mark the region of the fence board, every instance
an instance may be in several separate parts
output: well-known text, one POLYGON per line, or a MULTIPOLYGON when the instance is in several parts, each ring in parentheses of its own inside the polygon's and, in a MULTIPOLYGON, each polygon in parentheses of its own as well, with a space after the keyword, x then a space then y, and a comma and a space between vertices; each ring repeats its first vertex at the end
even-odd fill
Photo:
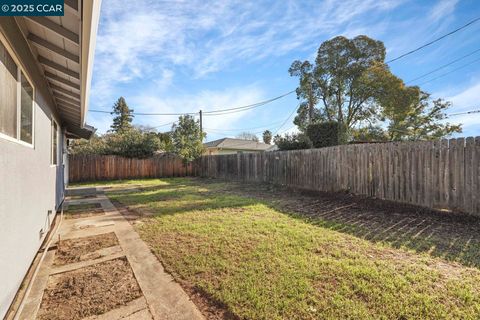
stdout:
MULTIPOLYGON (((230 173, 227 178, 234 180, 269 183, 319 191, 347 191, 351 193, 424 206, 432 208, 458 210, 480 215, 480 197, 476 196, 480 190, 480 137, 433 141, 349 145, 309 150, 282 151, 254 154, 250 154, 248 158, 263 164, 258 166, 246 166, 240 171, 230 173), (248 172, 254 167, 255 173, 248 172)), ((219 178, 223 176, 221 163, 226 163, 230 156, 218 156, 204 157, 194 165, 199 167, 194 171, 200 176, 219 178), (208 169, 212 162, 219 164, 217 173, 208 169)), ((233 161, 246 161, 239 157, 233 161)))
POLYGON ((86 155, 69 155, 69 182, 109 180, 137 178, 155 178, 164 177, 187 176, 193 175, 193 164, 185 165, 180 158, 172 155, 160 155, 145 159, 129 159, 116 156, 86 155))

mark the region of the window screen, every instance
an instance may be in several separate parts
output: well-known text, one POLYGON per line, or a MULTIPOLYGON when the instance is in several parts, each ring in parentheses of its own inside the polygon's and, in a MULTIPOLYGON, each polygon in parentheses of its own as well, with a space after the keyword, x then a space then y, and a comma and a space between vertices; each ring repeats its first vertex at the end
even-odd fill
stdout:
POLYGON ((0 117, 0 132, 13 138, 17 138, 17 79, 18 75, 17 66, 3 44, 0 41, 0 117))
POLYGON ((22 72, 21 77, 21 118, 20 139, 23 141, 32 144, 33 116, 33 89, 26 78, 22 72))
POLYGON ((57 147, 58 141, 58 127, 56 122, 54 121, 53 120, 52 137, 52 163, 53 165, 57 165, 58 161, 58 150, 57 152, 58 145, 57 147))

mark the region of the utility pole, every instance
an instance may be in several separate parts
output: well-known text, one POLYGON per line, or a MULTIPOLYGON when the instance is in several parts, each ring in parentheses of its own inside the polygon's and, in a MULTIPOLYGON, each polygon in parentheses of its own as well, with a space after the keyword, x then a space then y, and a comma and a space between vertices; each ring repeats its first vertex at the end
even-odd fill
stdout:
POLYGON ((203 127, 202 114, 202 110, 199 111, 200 126, 200 130, 203 135, 203 127))

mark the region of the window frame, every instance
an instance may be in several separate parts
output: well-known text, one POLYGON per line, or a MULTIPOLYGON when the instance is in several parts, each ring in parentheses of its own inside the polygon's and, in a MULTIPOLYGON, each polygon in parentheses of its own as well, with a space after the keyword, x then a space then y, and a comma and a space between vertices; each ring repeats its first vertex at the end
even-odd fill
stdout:
POLYGON ((57 121, 52 116, 51 121, 51 152, 50 166, 53 167, 57 167, 59 164, 59 125, 57 121), (54 147, 55 125, 56 127, 55 148, 54 147))
POLYGON ((17 84, 16 86, 17 90, 16 94, 17 98, 17 114, 16 123, 17 127, 16 132, 16 137, 12 137, 6 134, 0 132, 0 139, 3 139, 12 142, 34 149, 35 143, 35 112, 36 110, 35 105, 36 89, 30 77, 26 71, 23 65, 18 59, 16 54, 3 34, 0 31, 0 41, 7 51, 15 63, 17 67, 17 76, 16 80, 17 84), (21 140, 21 91, 22 93, 21 82, 22 77, 23 75, 33 90, 32 95, 32 142, 30 143, 21 140))

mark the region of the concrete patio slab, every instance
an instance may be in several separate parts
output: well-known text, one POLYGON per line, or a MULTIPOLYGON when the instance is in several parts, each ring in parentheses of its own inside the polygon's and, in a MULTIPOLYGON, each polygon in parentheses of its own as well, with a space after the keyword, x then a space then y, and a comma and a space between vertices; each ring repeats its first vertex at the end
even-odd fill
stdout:
POLYGON ((106 256, 96 259, 78 262, 58 267, 55 267, 51 269, 50 274, 51 275, 67 272, 97 264, 102 262, 119 258, 125 256, 123 252, 119 252, 121 253, 117 253, 106 256))
MULTIPOLYGON (((172 276, 165 272, 164 268, 146 244, 142 241, 129 222, 124 218, 115 222, 115 232, 122 247, 133 269, 138 282, 144 294, 150 309, 155 319, 204 319, 203 316, 178 283, 175 282, 172 276)), ((115 206, 110 202, 102 202, 105 212, 116 212, 121 216, 115 206)))
MULTIPOLYGON (((49 277, 58 274, 78 270, 103 262, 123 257, 127 258, 143 296, 128 303, 124 306, 111 310, 103 314, 84 318, 89 320, 98 319, 156 319, 187 320, 204 319, 202 314, 181 287, 170 275, 166 273, 162 265, 135 231, 125 216, 102 194, 97 194, 97 198, 67 200, 67 204, 91 203, 93 202, 100 203, 106 215, 64 220, 59 229, 53 236, 51 250, 47 252, 45 258, 33 283, 22 310, 19 319, 35 319, 40 307, 49 277), (82 255, 86 260, 57 267, 53 266, 58 239, 75 239, 108 233, 113 231, 118 239, 119 245, 90 252, 93 259, 88 259, 89 253, 82 255), (99 259, 98 255, 99 250, 103 254, 99 259)), ((81 188, 87 190, 73 191, 76 195, 92 192, 91 188, 81 188)))

